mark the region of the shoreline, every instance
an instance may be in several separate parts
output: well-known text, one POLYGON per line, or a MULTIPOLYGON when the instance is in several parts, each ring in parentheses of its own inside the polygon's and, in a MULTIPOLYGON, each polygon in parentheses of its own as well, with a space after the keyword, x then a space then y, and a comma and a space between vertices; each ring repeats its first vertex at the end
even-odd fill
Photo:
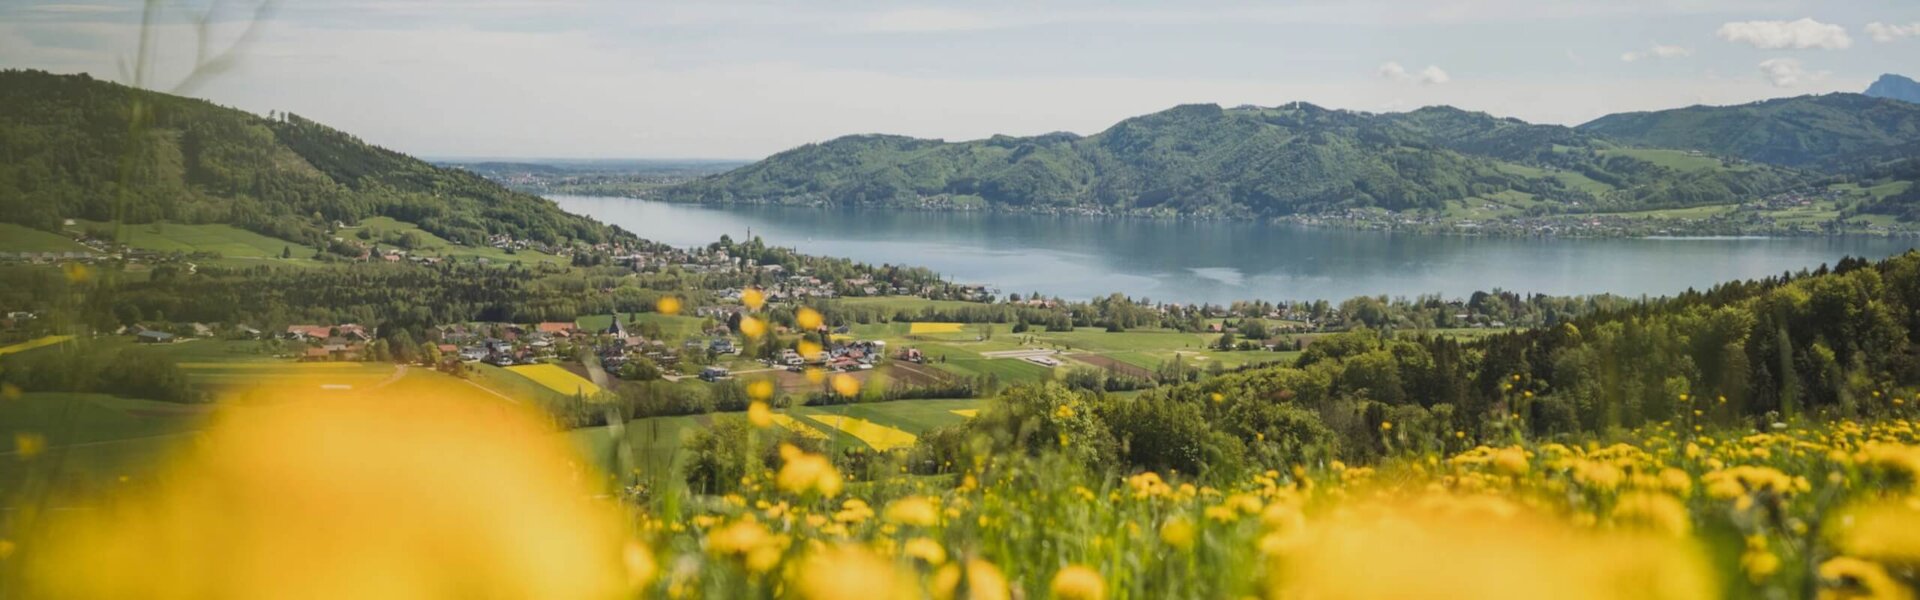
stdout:
MULTIPOLYGON (((914 204, 844 204, 821 201, 801 202, 727 201, 684 201, 645 196, 538 192, 542 197, 555 196, 612 198, 700 207, 763 207, 824 210, 843 209, 877 209, 908 212, 990 213, 1131 220, 1211 222, 1253 220, 1269 224, 1345 230, 1477 238, 1530 239, 1584 239, 1713 240, 1844 237, 1905 238, 1920 240, 1920 222, 1901 229, 1866 225, 1834 229, 1812 226, 1734 224, 1713 220, 1637 218, 1619 216, 1643 211, 1572 213, 1531 217, 1497 217, 1488 221, 1385 211, 1381 209, 1350 209, 1344 212, 1263 217, 1255 214, 1185 213, 1162 211, 1119 211, 1082 207, 1030 208, 999 206, 974 206, 937 202, 914 204)), ((1727 205, 1704 205, 1690 208, 1718 207, 1727 205)))

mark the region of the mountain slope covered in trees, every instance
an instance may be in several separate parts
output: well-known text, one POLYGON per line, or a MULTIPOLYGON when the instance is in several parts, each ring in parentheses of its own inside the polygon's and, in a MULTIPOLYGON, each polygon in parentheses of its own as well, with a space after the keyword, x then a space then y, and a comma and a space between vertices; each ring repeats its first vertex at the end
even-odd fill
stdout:
POLYGON ((658 192, 652 197, 677 201, 736 203, 812 203, 906 205, 932 202, 1049 210, 1074 209, 1156 214, 1306 214, 1351 208, 1444 209, 1453 201, 1493 197, 1535 204, 1543 210, 1680 206, 1729 201, 1786 188, 1805 178, 1795 170, 1754 165, 1680 169, 1625 152, 1612 142, 1572 128, 1533 124, 1445 107, 1428 108, 1406 113, 1372 114, 1294 103, 1276 107, 1189 105, 1126 120, 1090 137, 1059 133, 1030 137, 1003 136, 957 143, 881 135, 851 136, 793 149, 739 169, 658 192))
POLYGON ((332 224, 382 215, 409 222, 440 237, 471 245, 485 244, 492 234, 556 244, 572 241, 599 242, 633 237, 613 227, 563 212, 549 200, 507 190, 465 170, 442 169, 289 113, 268 118, 198 100, 132 88, 79 75, 58 75, 35 71, 0 71, 0 220, 53 230, 66 218, 227 224, 288 240, 322 245, 332 224))
POLYGON ((1836 170, 1914 155, 1920 151, 1920 104, 1854 94, 1838 93, 1775 99, 1735 106, 1697 106, 1661 111, 1613 114, 1582 125, 1579 130, 1635 145, 1696 150, 1771 164, 1836 170))

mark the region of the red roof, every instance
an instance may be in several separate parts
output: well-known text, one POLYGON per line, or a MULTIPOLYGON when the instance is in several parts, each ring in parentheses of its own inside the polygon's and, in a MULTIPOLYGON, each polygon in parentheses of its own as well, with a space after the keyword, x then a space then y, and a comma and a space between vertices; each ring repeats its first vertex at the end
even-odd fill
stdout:
POLYGON ((287 327, 287 332, 291 334, 300 334, 307 337, 318 338, 326 338, 330 336, 332 328, 328 326, 320 325, 291 325, 287 327))
POLYGON ((569 322, 542 322, 537 325, 537 331, 544 333, 564 333, 576 329, 576 324, 569 322))

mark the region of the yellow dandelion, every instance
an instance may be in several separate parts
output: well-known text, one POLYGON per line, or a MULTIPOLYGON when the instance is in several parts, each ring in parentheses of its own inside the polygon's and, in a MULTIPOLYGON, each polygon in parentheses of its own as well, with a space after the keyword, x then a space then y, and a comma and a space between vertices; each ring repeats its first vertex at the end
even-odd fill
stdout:
POLYGON ((1007 581, 996 566, 984 560, 975 559, 967 561, 964 569, 958 564, 949 564, 936 573, 932 581, 933 597, 939 600, 1009 600, 1010 594, 1007 581))
POLYGON ((1178 549, 1185 550, 1190 549, 1194 545, 1196 534, 1194 524, 1182 517, 1174 517, 1163 524, 1159 531, 1159 536, 1163 543, 1178 549))
POLYGON ((747 416, 749 421, 754 427, 762 429, 768 428, 774 424, 773 414, 768 405, 764 402, 756 400, 751 403, 747 411, 747 416))
POLYGON ((638 588, 651 582, 657 570, 657 565, 650 551, 642 544, 637 541, 629 541, 623 552, 623 561, 627 569, 629 587, 638 588))
POLYGON ((1106 596, 1106 585, 1100 574, 1092 568, 1079 565, 1069 565, 1055 574, 1050 587, 1055 597, 1064 600, 1103 600, 1106 596))
POLYGON ((801 330, 806 331, 812 331, 817 330, 824 325, 823 315, 814 309, 806 307, 801 307, 796 314, 796 323, 801 330))
POLYGON ((681 301, 679 298, 671 296, 665 296, 656 301, 655 309, 658 313, 666 315, 675 315, 679 313, 682 307, 681 301))
POLYGON ((1858 558, 1843 556, 1828 560, 1818 567, 1817 572, 1824 588, 1820 598, 1904 599, 1909 600, 1913 598, 1912 592, 1896 580, 1881 565, 1858 558))
POLYGON ((847 598, 911 598, 916 596, 908 580, 888 561, 856 546, 839 546, 820 552, 809 557, 802 566, 795 589, 800 597, 811 600, 837 600, 847 598))
POLYGON ((765 293, 761 290, 757 288, 747 288, 742 291, 741 296, 742 303, 751 309, 758 310, 764 305, 766 300, 765 293))
POLYGON ((772 380, 763 379, 754 381, 747 386, 746 390, 749 397, 755 400, 768 400, 775 394, 775 386, 772 380))
POLYGON ((945 563, 947 554, 943 546, 932 539, 922 537, 910 540, 903 546, 903 555, 917 560, 931 566, 939 566, 945 563))
POLYGON ((931 500, 921 496, 909 496, 894 501, 888 505, 885 514, 885 518, 889 523, 922 527, 929 527, 935 525, 938 520, 938 511, 931 500))
POLYGON ((787 492, 797 494, 817 493, 828 498, 837 495, 844 484, 842 477, 831 463, 823 456, 802 451, 789 444, 782 444, 779 451, 785 462, 776 476, 776 485, 787 492))
POLYGON ((751 338, 758 338, 766 334, 767 328, 765 322, 753 316, 743 316, 740 321, 739 328, 741 333, 751 338))
POLYGON ((857 395, 860 389, 860 382, 855 378, 848 374, 842 373, 834 376, 832 382, 832 388, 838 394, 844 397, 851 397, 857 395))

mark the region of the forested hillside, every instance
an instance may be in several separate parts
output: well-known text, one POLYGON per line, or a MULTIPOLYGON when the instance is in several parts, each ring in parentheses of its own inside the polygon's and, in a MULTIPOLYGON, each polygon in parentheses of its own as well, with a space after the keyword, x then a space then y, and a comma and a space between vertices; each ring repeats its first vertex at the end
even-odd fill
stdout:
POLYGON ((1613 114, 1579 126, 1579 130, 1635 145, 1688 149, 1773 164, 1831 170, 1848 169, 1867 163, 1912 156, 1920 151, 1920 104, 1854 94, 1837 93, 1776 99, 1734 106, 1697 106, 1661 111, 1613 114))
MULTIPOLYGON (((1689 432, 1697 426, 1760 429, 1795 418, 1852 418, 1888 409, 1886 399, 1920 381, 1920 316, 1920 254, 1909 253, 1875 264, 1852 258, 1814 271, 1749 282, 1729 282, 1713 289, 1475 341, 1363 329, 1317 338, 1293 365, 1259 368, 1154 390, 1132 399, 1089 398, 1082 404, 1098 425, 1057 446, 1075 448, 1086 463, 1196 473, 1283 464, 1304 454, 1365 461, 1402 451, 1460 451, 1487 440, 1518 434, 1533 439, 1600 434, 1659 423, 1689 432)), ((921 448, 935 457, 924 464, 965 464, 969 449, 956 444, 982 433, 1001 440, 1035 439, 1034 452, 1056 447, 1042 411, 971 422, 955 431, 925 435, 921 448)))
POLYGON ((331 224, 383 215, 415 224, 438 236, 468 245, 484 245, 491 234, 555 244, 570 241, 601 242, 631 236, 586 218, 566 214, 545 198, 509 191, 468 172, 439 168, 291 114, 263 117, 199 100, 140 90, 79 75, 58 75, 35 71, 0 71, 0 220, 53 230, 66 218, 137 223, 156 221, 227 224, 303 244, 322 245, 331 224))
POLYGON ((1308 214, 1351 208, 1444 210, 1454 200, 1495 197, 1538 205, 1542 211, 1664 207, 1728 202, 1781 190, 1804 179, 1796 170, 1716 162, 1703 168, 1679 168, 1572 128, 1536 125, 1448 108, 1430 108, 1408 113, 1372 114, 1295 103, 1277 107, 1183 106, 1123 121, 1091 137, 1060 133, 1031 137, 1000 137, 958 143, 878 135, 851 136, 793 149, 737 170, 663 190, 653 197, 678 201, 910 205, 926 203, 1159 214, 1308 214))

